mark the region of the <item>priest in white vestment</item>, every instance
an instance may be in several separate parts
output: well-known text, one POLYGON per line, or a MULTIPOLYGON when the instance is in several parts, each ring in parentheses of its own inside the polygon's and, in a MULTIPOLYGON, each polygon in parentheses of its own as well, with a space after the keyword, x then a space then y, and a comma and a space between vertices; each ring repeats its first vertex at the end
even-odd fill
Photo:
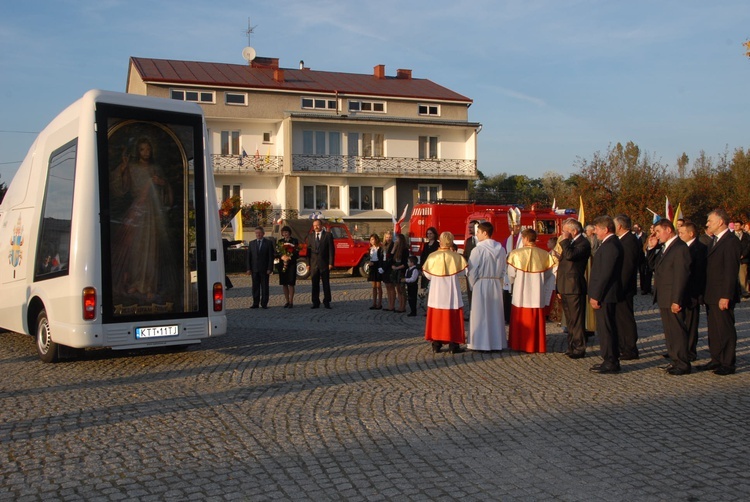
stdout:
POLYGON ((488 222, 482 222, 477 225, 475 236, 478 241, 469 258, 468 271, 468 281, 473 292, 471 307, 470 328, 467 348, 476 351, 498 351, 507 348, 503 302, 503 282, 506 264, 506 252, 501 244, 491 239, 494 229, 492 224, 488 222))
POLYGON ((544 309, 549 303, 555 284, 555 279, 553 274, 554 260, 550 254, 536 246, 536 232, 532 229, 525 229, 522 233, 523 246, 509 253, 507 260, 508 266, 507 271, 508 279, 513 285, 511 316, 509 328, 509 347, 514 350, 529 352, 546 352, 546 321, 544 309))

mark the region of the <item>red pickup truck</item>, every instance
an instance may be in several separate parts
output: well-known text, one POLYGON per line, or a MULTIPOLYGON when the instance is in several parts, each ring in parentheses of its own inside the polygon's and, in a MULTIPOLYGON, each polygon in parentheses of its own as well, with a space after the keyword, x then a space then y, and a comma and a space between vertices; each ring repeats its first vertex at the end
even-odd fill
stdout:
MULTIPOLYGON (((332 234, 335 246, 334 269, 351 269, 353 275, 367 276, 369 268, 369 243, 362 240, 353 238, 345 223, 321 220, 326 231, 332 234)), ((310 269, 306 243, 308 235, 312 228, 312 219, 289 219, 274 224, 272 234, 273 239, 281 238, 281 228, 288 225, 292 231, 292 236, 299 240, 300 246, 299 258, 297 262, 297 277, 304 280, 310 276, 310 269)))

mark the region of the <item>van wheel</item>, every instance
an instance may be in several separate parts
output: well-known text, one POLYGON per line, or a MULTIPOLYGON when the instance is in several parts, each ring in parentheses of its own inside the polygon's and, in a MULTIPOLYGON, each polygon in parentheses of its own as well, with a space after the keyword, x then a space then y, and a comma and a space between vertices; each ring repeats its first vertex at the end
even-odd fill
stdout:
POLYGON ((46 363, 53 363, 58 361, 58 351, 59 347, 57 343, 53 342, 51 338, 51 332, 47 315, 44 309, 37 315, 36 326, 36 339, 38 355, 41 360, 46 363))
POLYGON ((353 272, 357 271, 359 276, 367 278, 369 274, 370 262, 368 256, 364 256, 358 267, 353 268, 353 272))
POLYGON ((297 278, 301 279, 305 279, 309 278, 310 274, 310 267, 306 260, 301 259, 297 261, 296 268, 296 272, 297 278))

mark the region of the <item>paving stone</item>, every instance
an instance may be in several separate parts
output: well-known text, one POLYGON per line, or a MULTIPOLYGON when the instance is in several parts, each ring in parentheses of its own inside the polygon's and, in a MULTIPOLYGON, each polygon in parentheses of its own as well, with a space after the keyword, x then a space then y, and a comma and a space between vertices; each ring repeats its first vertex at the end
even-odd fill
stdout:
MULTIPOLYGON (((599 360, 597 337, 589 341, 585 360, 569 360, 564 354, 566 336, 558 325, 548 324, 547 354, 499 353, 433 354, 423 336, 424 318, 370 310, 370 286, 362 279, 337 275, 333 280, 333 310, 310 310, 310 281, 299 281, 294 309, 284 309, 280 286, 272 285, 271 309, 250 310, 250 278, 238 274, 227 296, 229 332, 182 352, 162 349, 135 351, 87 350, 79 359, 48 366, 37 361, 32 338, 1 332, 0 367, 0 500, 420 500, 701 500, 740 500, 750 491, 750 443, 746 425, 750 404, 750 301, 737 306, 738 373, 724 378, 705 372, 675 378, 663 372, 664 332, 650 296, 635 297, 641 359, 625 362, 619 375, 592 375, 587 369, 599 360)), ((701 320, 700 363, 708 359, 704 314, 701 320)))

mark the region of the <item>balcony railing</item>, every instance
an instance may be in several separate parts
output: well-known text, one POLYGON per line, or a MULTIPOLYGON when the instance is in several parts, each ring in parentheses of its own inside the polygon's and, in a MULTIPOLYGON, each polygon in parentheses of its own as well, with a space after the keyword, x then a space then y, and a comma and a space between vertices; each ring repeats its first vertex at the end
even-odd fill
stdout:
MULTIPOLYGON (((353 174, 378 176, 443 177, 454 177, 458 178, 473 177, 477 175, 476 160, 454 159, 425 159, 402 157, 323 156, 317 155, 295 154, 292 158, 292 169, 294 173, 309 172, 319 174, 353 174)), ((284 156, 265 156, 213 155, 213 168, 215 173, 224 174, 279 174, 283 172, 284 156)))
POLYGON ((360 174, 380 176, 397 176, 436 177, 464 177, 477 175, 476 160, 454 159, 427 159, 396 157, 380 157, 376 158, 356 156, 328 156, 296 154, 293 156, 292 167, 294 172, 360 174))
POLYGON ((256 156, 252 155, 243 156, 239 155, 225 155, 215 154, 212 156, 214 173, 229 174, 271 173, 277 174, 282 172, 283 162, 283 156, 278 156, 260 155, 256 156))

